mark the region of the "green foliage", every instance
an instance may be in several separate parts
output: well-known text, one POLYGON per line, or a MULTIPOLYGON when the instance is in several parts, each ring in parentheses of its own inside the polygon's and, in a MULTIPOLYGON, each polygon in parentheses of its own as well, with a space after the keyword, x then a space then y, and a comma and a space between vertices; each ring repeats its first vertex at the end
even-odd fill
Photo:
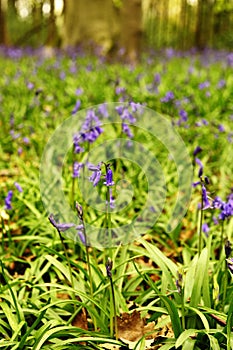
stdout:
MULTIPOLYGON (((147 145, 162 165, 167 188, 165 205, 158 220, 140 239, 127 245, 108 250, 92 247, 88 250, 90 258, 88 271, 87 251, 83 245, 66 237, 61 241, 59 234, 50 224, 40 199, 39 176, 40 161, 45 144, 56 128, 71 114, 78 98, 82 109, 108 101, 126 100, 144 103, 150 108, 167 115, 183 139, 194 164, 194 181, 198 180, 198 171, 193 154, 195 147, 200 146, 204 149, 198 156, 204 164, 204 174, 209 176, 208 195, 212 198, 217 195, 224 199, 231 193, 233 167, 232 162, 232 118, 233 82, 230 54, 210 52, 204 56, 192 55, 181 57, 173 53, 172 57, 158 53, 134 68, 117 64, 106 64, 96 58, 78 56, 74 52, 71 58, 60 54, 49 58, 25 55, 17 50, 11 53, 14 57, 0 57, 1 114, 0 135, 1 139, 0 180, 1 217, 0 250, 1 269, 0 274, 0 349, 45 349, 100 349, 103 343, 122 346, 124 341, 111 339, 110 325, 112 321, 111 284, 106 274, 106 260, 109 255, 113 262, 111 273, 114 290, 116 312, 119 317, 123 313, 132 314, 135 309, 148 321, 155 321, 153 333, 154 345, 160 344, 160 349, 231 349, 233 345, 232 327, 233 323, 232 277, 227 268, 223 244, 226 239, 232 241, 232 219, 226 219, 223 225, 214 225, 212 219, 220 213, 210 208, 203 212, 204 222, 208 223, 210 230, 207 235, 203 234, 203 247, 198 255, 198 213, 197 205, 201 199, 201 190, 198 186, 194 188, 190 204, 185 217, 175 231, 167 233, 166 226, 176 201, 177 171, 165 146, 151 136, 146 139, 147 145), (12 209, 6 211, 4 201, 9 190, 13 190, 12 209), (160 102, 169 90, 174 92, 174 101, 160 102), (84 309, 86 314, 85 326, 75 323, 84 309), (185 110, 188 116, 186 121, 180 118, 180 110, 185 110), (116 86, 126 89, 119 96, 116 92, 116 86), (15 181, 21 185, 23 192, 17 192, 15 181), (82 88, 84 92, 77 96, 77 88, 82 88), (172 338, 166 336, 169 329, 172 333, 172 338), (156 74, 160 74, 160 83, 155 78, 156 74), (161 336, 160 331, 166 329, 165 335, 161 336), (204 88, 199 84, 208 82, 204 88)), ((136 205, 140 206, 146 199, 147 188, 139 167, 132 168, 130 161, 123 161, 119 163, 118 180, 125 170, 125 187, 129 181, 135 188, 135 198, 129 210, 111 217, 113 225, 130 219, 136 205)), ((72 156, 68 153, 64 167, 64 191, 69 201, 72 178, 72 156)), ((86 217, 104 223, 105 216, 98 218, 95 211, 90 211, 86 217)), ((144 334, 135 349, 145 346, 147 339, 144 334)), ((134 128, 139 141, 144 141, 145 135, 134 128)), ((114 137, 119 130, 108 129, 114 137)))

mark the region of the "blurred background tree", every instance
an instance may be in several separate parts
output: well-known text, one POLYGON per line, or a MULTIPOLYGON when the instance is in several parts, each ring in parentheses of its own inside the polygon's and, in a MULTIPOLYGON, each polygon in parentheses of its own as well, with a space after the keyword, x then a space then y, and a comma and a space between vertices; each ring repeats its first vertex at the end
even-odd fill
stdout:
POLYGON ((233 0, 0 0, 0 43, 6 45, 31 46, 35 47, 42 46, 59 47, 80 46, 87 50, 92 50, 99 46, 103 54, 113 55, 120 50, 124 57, 132 61, 137 60, 138 55, 142 48, 151 47, 156 49, 164 47, 186 50, 195 47, 202 50, 206 47, 219 48, 233 48, 233 33, 232 29, 233 17, 233 0))

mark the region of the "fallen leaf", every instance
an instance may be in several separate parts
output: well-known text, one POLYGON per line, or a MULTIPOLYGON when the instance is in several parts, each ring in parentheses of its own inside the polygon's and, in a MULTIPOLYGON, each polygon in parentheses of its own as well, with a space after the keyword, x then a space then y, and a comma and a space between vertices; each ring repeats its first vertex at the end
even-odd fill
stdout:
POLYGON ((72 322, 72 326, 73 326, 86 330, 88 330, 88 326, 87 319, 86 311, 83 307, 81 311, 81 312, 78 313, 74 318, 72 322))

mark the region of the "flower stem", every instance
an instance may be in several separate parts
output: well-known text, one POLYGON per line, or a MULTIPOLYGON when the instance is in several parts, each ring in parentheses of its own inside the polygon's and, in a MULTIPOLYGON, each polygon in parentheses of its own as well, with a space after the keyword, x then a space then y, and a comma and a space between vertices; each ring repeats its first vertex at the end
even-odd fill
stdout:
POLYGON ((203 206, 204 200, 203 202, 203 197, 202 195, 201 202, 200 219, 198 231, 198 256, 200 256, 202 248, 202 230, 203 218, 204 214, 203 211, 203 206))

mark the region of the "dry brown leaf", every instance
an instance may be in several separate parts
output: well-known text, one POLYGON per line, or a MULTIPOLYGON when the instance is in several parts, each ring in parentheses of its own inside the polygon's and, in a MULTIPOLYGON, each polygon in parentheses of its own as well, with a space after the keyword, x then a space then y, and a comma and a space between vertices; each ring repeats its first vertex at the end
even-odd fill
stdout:
POLYGON ((132 342, 139 340, 144 334, 143 330, 144 331, 145 322, 142 318, 141 320, 140 314, 138 311, 134 310, 132 314, 124 313, 119 317, 117 317, 118 336, 121 340, 122 339, 130 341, 134 341, 132 342))
POLYGON ((72 326, 73 326, 86 330, 88 330, 88 325, 86 311, 83 307, 81 311, 81 312, 78 313, 75 317, 72 322, 72 326))

